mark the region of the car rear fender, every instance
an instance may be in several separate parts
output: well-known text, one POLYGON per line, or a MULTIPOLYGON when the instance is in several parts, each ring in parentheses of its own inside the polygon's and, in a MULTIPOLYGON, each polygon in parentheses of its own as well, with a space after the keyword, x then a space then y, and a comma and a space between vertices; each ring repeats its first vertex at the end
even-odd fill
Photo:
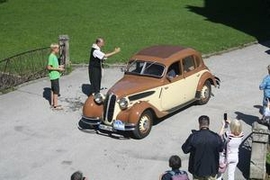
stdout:
POLYGON ((210 83, 216 87, 219 86, 219 83, 216 81, 220 80, 214 76, 209 72, 204 72, 204 73, 201 77, 198 84, 197 89, 197 91, 201 91, 203 87, 205 82, 206 82, 208 79, 210 83))
POLYGON ((102 118, 103 106, 103 104, 98 105, 100 104, 95 103, 94 98, 93 96, 89 96, 85 102, 83 108, 83 116, 88 117, 97 117, 102 118))

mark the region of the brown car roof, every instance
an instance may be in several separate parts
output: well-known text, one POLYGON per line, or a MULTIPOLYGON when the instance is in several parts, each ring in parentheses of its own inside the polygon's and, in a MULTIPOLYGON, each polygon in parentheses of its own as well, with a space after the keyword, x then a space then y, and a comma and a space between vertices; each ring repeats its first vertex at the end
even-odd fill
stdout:
POLYGON ((176 53, 185 49, 188 49, 186 48, 181 46, 169 45, 156 45, 158 46, 153 46, 143 49, 136 54, 136 55, 149 56, 157 57, 162 58, 168 58, 176 53))

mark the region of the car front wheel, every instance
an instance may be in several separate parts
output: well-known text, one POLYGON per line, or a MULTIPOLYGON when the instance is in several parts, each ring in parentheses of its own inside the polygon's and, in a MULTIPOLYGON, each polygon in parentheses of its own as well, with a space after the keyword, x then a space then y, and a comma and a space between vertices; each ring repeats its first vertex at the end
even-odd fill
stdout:
POLYGON ((147 111, 144 111, 140 117, 139 121, 138 122, 134 131, 133 132, 134 138, 139 139, 145 138, 150 132, 152 127, 153 117, 153 115, 150 110, 145 110, 147 111))
POLYGON ((202 89, 200 93, 200 99, 198 100, 198 104, 202 105, 207 103, 209 100, 211 96, 211 83, 207 80, 204 84, 202 89))

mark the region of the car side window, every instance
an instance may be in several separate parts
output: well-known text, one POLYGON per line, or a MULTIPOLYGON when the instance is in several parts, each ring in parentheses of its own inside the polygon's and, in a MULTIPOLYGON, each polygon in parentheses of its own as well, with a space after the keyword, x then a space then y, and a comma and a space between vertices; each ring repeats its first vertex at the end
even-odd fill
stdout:
POLYGON ((183 60, 183 66, 184 72, 188 72, 194 70, 196 66, 195 67, 195 63, 193 57, 194 56, 187 56, 189 57, 185 57, 183 60))
POLYGON ((147 63, 146 66, 145 70, 143 74, 156 76, 160 76, 158 77, 162 76, 164 69, 164 67, 158 64, 151 63, 147 63))
POLYGON ((180 69, 180 65, 179 67, 180 62, 178 61, 169 66, 167 73, 167 76, 171 78, 173 78, 181 75, 182 73, 180 69))
POLYGON ((136 74, 140 74, 144 64, 144 62, 136 61, 134 64, 133 62, 129 68, 129 72, 136 73, 136 74))

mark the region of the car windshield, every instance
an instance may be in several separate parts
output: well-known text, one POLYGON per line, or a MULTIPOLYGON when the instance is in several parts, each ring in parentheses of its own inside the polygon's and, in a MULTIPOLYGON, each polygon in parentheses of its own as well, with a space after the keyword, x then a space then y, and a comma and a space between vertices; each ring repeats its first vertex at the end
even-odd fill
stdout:
POLYGON ((164 71, 164 67, 163 65, 158 63, 155 61, 148 61, 136 60, 132 60, 134 61, 130 61, 127 67, 127 69, 126 73, 141 75, 151 76, 156 77, 162 77, 164 71))

